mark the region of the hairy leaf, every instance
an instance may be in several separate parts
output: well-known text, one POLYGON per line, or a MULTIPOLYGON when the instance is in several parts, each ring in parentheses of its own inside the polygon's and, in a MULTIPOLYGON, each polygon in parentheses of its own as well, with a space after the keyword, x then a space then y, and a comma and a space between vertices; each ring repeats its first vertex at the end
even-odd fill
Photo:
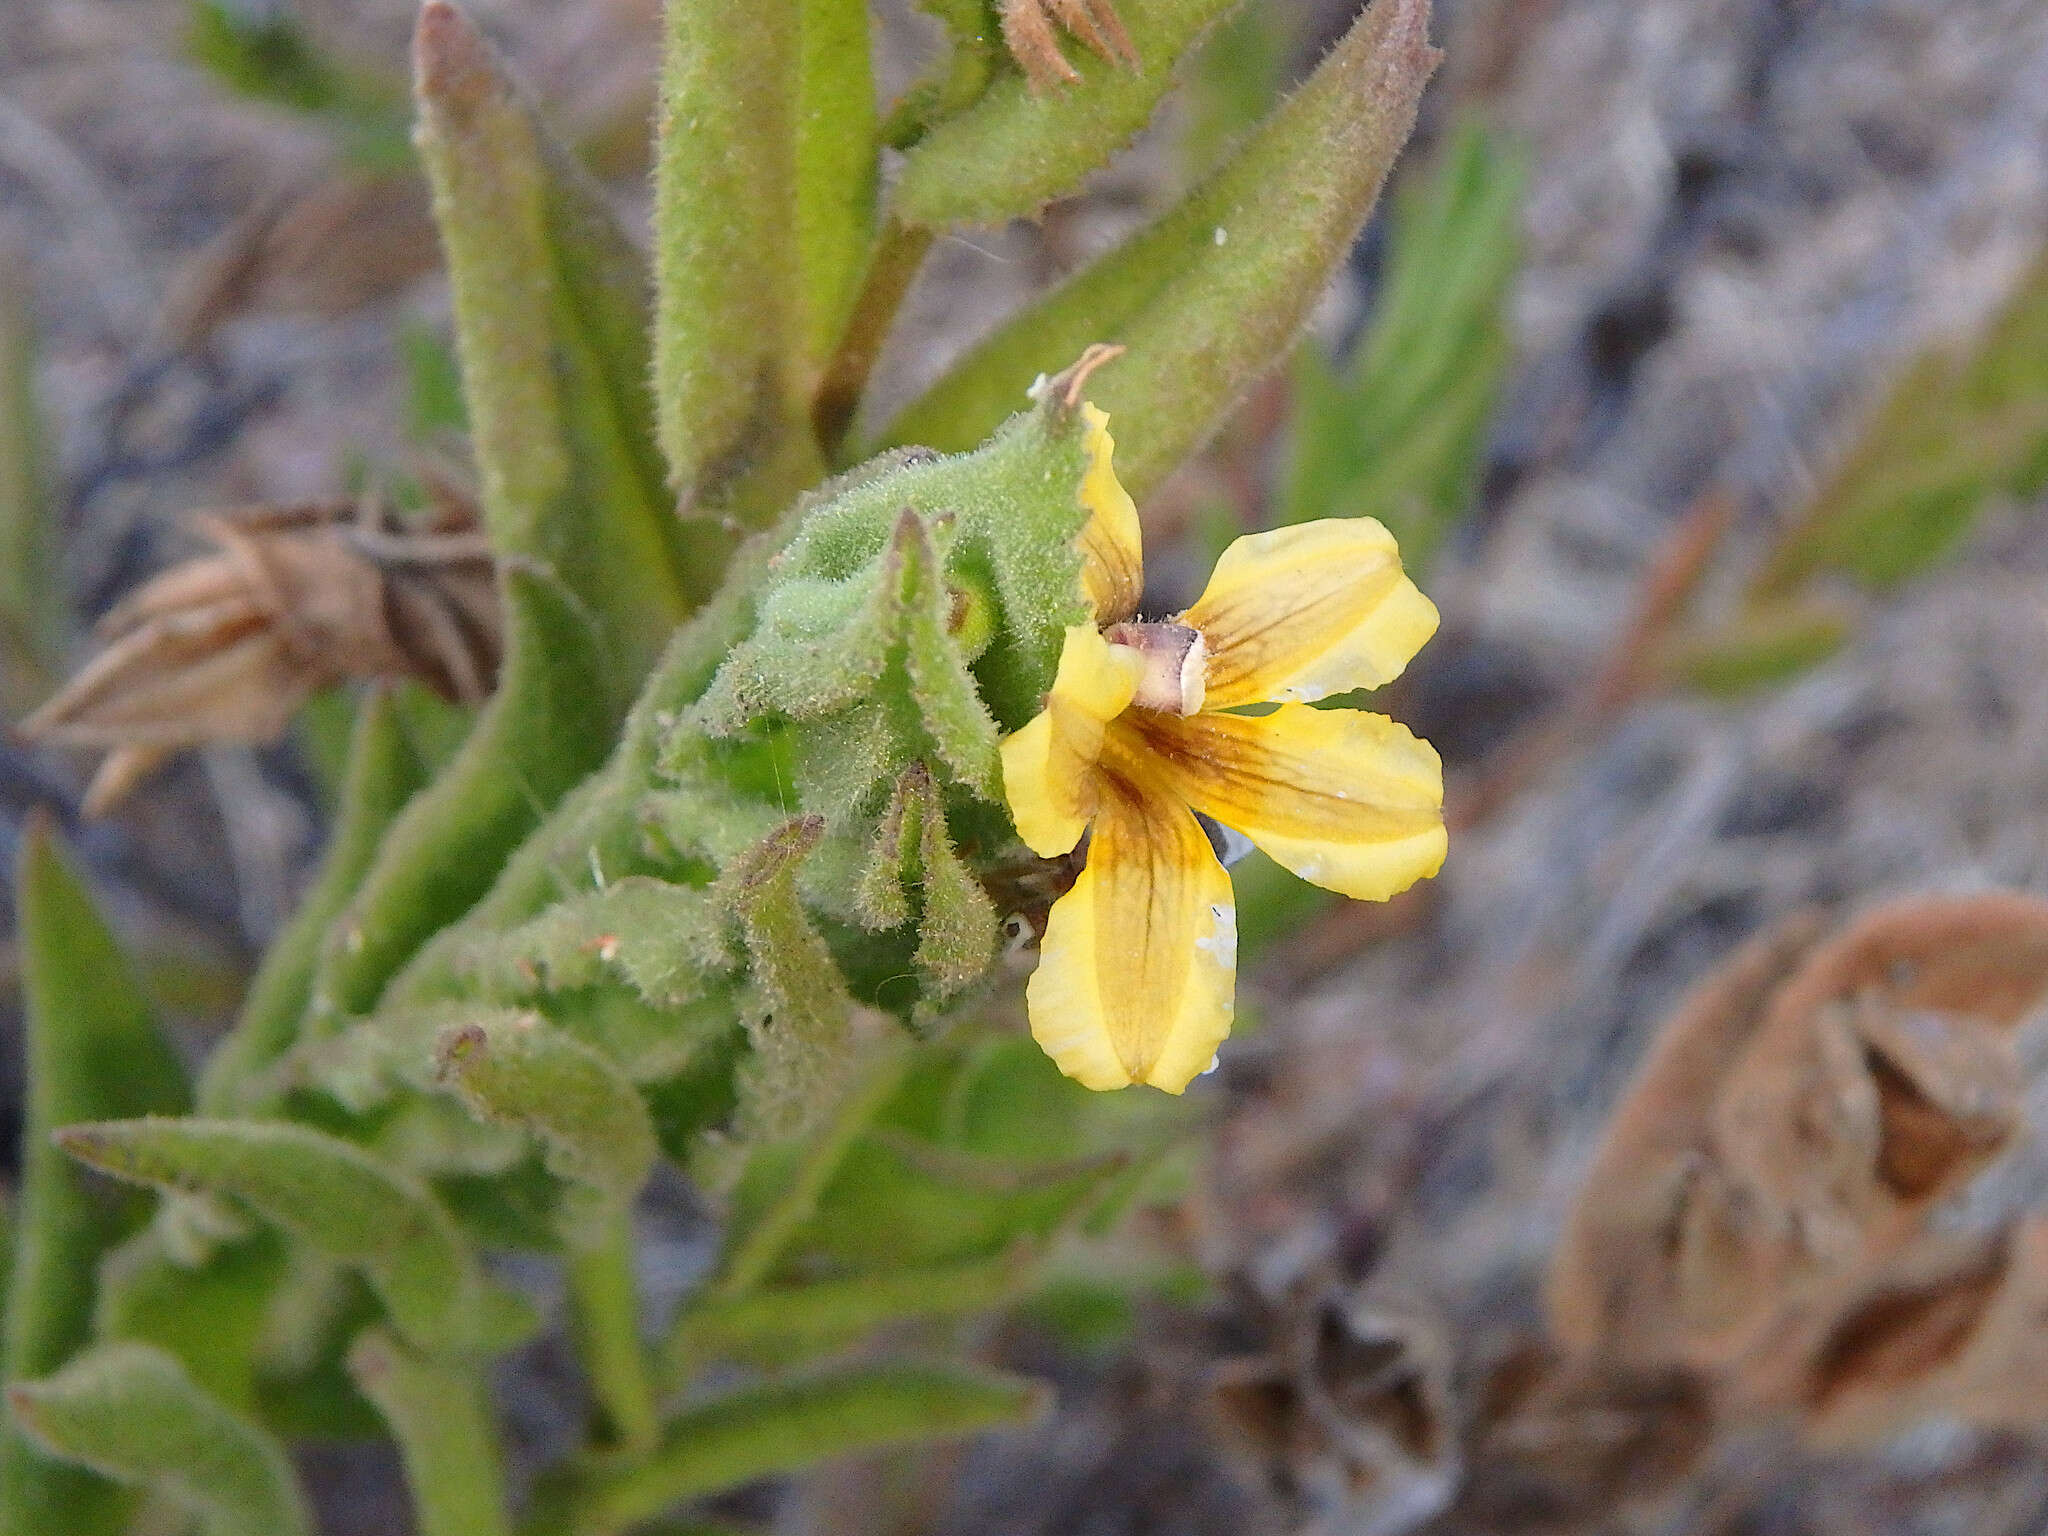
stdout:
MULTIPOLYGON (((102 1253, 134 1231, 147 1213, 144 1201, 111 1197, 51 1145, 52 1132, 72 1122, 100 1117, 178 1111, 186 1102, 183 1078, 130 968, 43 820, 32 818, 21 840, 14 885, 26 1031, 26 1096, 14 1259, 8 1283, 0 1378, 12 1382, 42 1376, 62 1365, 88 1338, 94 1302, 95 1272, 102 1253)), ((55 1465, 9 1429, 0 1434, 0 1528, 39 1533, 97 1533, 112 1526, 125 1499, 117 1490, 77 1468, 55 1465)))
POLYGON ((541 130, 475 27, 452 5, 432 0, 420 12, 415 44, 420 150, 435 189, 435 207, 448 255, 458 347, 488 526, 499 557, 524 557, 547 563, 596 617, 606 642, 602 662, 627 689, 640 680, 676 624, 717 577, 719 540, 703 533, 688 543, 672 512, 653 441, 644 267, 598 189, 541 130))
POLYGON ((316 1026, 331 1028, 335 1016, 366 1012, 392 973, 432 934, 458 916, 489 888, 509 850, 538 824, 545 811, 600 760, 610 738, 612 710, 591 679, 599 673, 590 621, 552 578, 516 567, 505 572, 509 640, 503 680, 458 754, 431 786, 411 798, 388 832, 348 907, 332 927, 315 976, 311 1019, 316 1026))
POLYGON ((425 780, 425 771, 402 726, 388 691, 373 692, 357 711, 334 827, 317 877, 285 930, 274 939, 250 987, 234 1031, 209 1057, 197 1097, 203 1114, 225 1114, 243 1106, 244 1095, 256 1092, 249 1081, 273 1063, 296 1039, 312 995, 313 976, 328 928, 347 905, 373 861, 386 829, 425 780))
POLYGON ((95 1346, 53 1377, 12 1386, 7 1395, 16 1420, 52 1452, 121 1480, 149 1485, 196 1518, 208 1536, 293 1536, 313 1528, 282 1445, 197 1387, 176 1359, 162 1350, 129 1341, 95 1346))
POLYGON ((59 1133, 58 1145, 81 1161, 126 1180, 172 1189, 230 1195, 310 1246, 357 1268, 382 1299, 395 1325, 425 1348, 459 1347, 501 1340, 510 1325, 503 1296, 488 1289, 444 1211, 415 1180, 352 1144, 305 1126, 285 1123, 155 1118, 76 1125, 59 1133))
MULTIPOLYGON (((657 120, 654 265, 656 293, 653 369, 661 441, 673 486, 690 508, 727 509, 758 527, 792 494, 817 479, 821 462, 809 431, 809 387, 799 360, 801 306, 796 281, 803 264, 785 259, 798 237, 797 104, 803 49, 803 0, 782 0, 738 8, 719 0, 675 0, 669 4, 657 120)), ((825 231, 826 205, 814 184, 806 201, 813 229, 825 231)), ((810 172, 825 174, 824 143, 812 137, 810 172)), ((819 69, 807 81, 823 93, 832 81, 819 69)))
POLYGON ((1077 82, 1056 91, 1040 91, 1021 73, 1005 73, 972 106, 930 129, 906 153, 902 173, 893 190, 891 209, 906 222, 935 226, 997 223, 1014 216, 1033 214, 1053 198, 1069 194, 1144 126, 1173 82, 1179 62, 1210 24, 1233 8, 1238 0, 1119 0, 1137 62, 1135 68, 1103 55, 1080 58, 1077 82))
POLYGON ((658 1153, 649 1114, 629 1079, 595 1050, 545 1023, 515 1015, 473 1022, 444 1031, 436 1047, 437 1072, 481 1118, 523 1128, 540 1140, 549 1167, 560 1176, 588 1185, 615 1202, 629 1202, 646 1180, 658 1153))
POLYGON ((557 1529, 586 1536, 623 1530, 689 1498, 778 1473, 794 1472, 838 1456, 921 1441, 969 1435, 1002 1425, 1029 1422, 1048 1407, 1044 1389, 1020 1378, 962 1366, 878 1363, 746 1389, 692 1407, 667 1424, 662 1445, 643 1465, 608 1475, 601 1470, 557 1493, 557 1529))
POLYGON ((1438 57, 1427 41, 1429 0, 1376 0, 1298 92, 1279 107, 1237 153, 1166 215, 1026 309, 974 348, 888 426, 882 440, 959 450, 981 439, 1007 414, 1021 380, 1059 368, 1092 342, 1122 342, 1130 354, 1091 384, 1091 394, 1117 425, 1120 478, 1140 500, 1205 439, 1246 386, 1281 359, 1376 200, 1381 183, 1412 128, 1418 97, 1438 57))

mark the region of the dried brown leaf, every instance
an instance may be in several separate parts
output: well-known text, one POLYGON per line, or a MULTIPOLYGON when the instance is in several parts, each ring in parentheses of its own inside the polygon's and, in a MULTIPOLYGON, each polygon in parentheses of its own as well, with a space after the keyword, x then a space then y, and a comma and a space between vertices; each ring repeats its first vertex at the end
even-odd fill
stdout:
POLYGON ((358 678, 418 678, 455 701, 479 703, 493 685, 501 643, 490 552, 473 530, 420 533, 395 529, 369 504, 317 503, 201 514, 193 523, 216 550, 160 573, 108 613, 95 632, 104 647, 20 727, 33 740, 109 752, 87 795, 88 812, 104 812, 152 768, 175 750, 214 742, 267 743, 280 737, 305 699, 322 688, 358 678))
POLYGON ((1987 1236, 1927 1238, 1856 1273, 1828 1308, 1792 1322, 1752 1364, 1736 1388, 1747 1401, 1795 1411, 1807 1440, 1824 1450, 1869 1446, 1934 1413, 1950 1415, 1983 1428, 2037 1432, 2048 1411, 2048 1220, 2035 1218, 1987 1236))
POLYGON ((1902 900, 1864 916, 1822 945, 1809 924, 1796 924, 1750 946, 1708 981, 1667 1027, 1614 1119, 1552 1263, 1547 1303, 1555 1336, 1573 1352, 1636 1370, 1668 1364, 1751 1373, 1803 1319, 1826 1313, 1851 1279, 1912 1239, 1927 1211, 2006 1149, 2017 1127, 2019 1084, 2010 1027, 2048 991, 2048 902, 2012 893, 1902 900))
POLYGON ((1818 920, 1801 915, 1749 943, 1693 991, 1661 1033, 1612 1120, 1552 1260, 1546 1298, 1552 1330, 1566 1347, 1644 1366, 1725 1359, 1746 1344, 1758 1298, 1767 1294, 1784 1257, 1785 1235, 1771 1214, 1725 1178, 1711 1144, 1711 1107, 1730 1064, 1762 1023, 1770 998, 1803 961, 1819 936, 1818 920))
POLYGON ((2018 1081, 2008 1037, 2010 1026, 2048 991, 2048 903, 2014 892, 1980 896, 1915 899, 1891 904, 1864 917, 1812 957, 1771 1002, 1768 1020, 1731 1070, 1715 1111, 1717 1153, 1732 1176, 1784 1211, 1800 1232, 1802 1267, 1828 1269, 1859 1263, 1875 1249, 1901 1242, 1920 1211, 1952 1191, 2006 1146, 2016 1124, 2018 1081))

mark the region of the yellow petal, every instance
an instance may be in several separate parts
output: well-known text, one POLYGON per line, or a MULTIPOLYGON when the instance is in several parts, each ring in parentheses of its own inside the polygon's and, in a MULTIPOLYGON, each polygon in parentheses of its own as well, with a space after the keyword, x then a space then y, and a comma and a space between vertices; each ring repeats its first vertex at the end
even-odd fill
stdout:
POLYGON ((1042 712, 1000 744, 1005 791, 1021 839, 1042 857, 1055 857, 1074 848, 1096 806, 1095 768, 1103 747, 1105 724, 1129 707, 1144 660, 1129 648, 1111 645, 1090 625, 1069 626, 1054 684, 1042 712))
POLYGON ((1134 503, 1115 475, 1112 463, 1114 443, 1107 429, 1107 414, 1085 401, 1081 407, 1085 431, 1084 446, 1089 460, 1080 489, 1080 501, 1091 515, 1078 540, 1083 559, 1082 576, 1085 594, 1092 605, 1098 626, 1127 620, 1137 609, 1143 586, 1141 530, 1134 503))
POLYGON ((1235 909, 1229 880, 1195 818, 1157 787, 1108 776, 1083 873, 1071 891, 1053 906, 1026 998, 1034 1037, 1064 1073, 1093 1089, 1114 1089, 1142 1082, 1176 1094, 1211 1065, 1232 1019, 1236 937, 1235 909))
POLYGON ((1208 713, 1184 718, 1134 711, 1115 724, 1104 767, 1113 772, 1132 754, 1149 756, 1152 773, 1195 808, 1244 834, 1276 861, 1308 881, 1359 899, 1383 900, 1439 870, 1446 850, 1440 761, 1434 749, 1389 718, 1361 711, 1288 705, 1259 717, 1208 713))
POLYGON ((1209 647, 1206 705, 1224 708, 1264 702, 1311 701, 1356 688, 1380 686, 1397 676, 1438 625, 1437 609, 1403 574, 1394 538, 1375 519, 1325 519, 1239 538, 1224 552, 1204 593, 1180 620, 1202 631, 1209 647))

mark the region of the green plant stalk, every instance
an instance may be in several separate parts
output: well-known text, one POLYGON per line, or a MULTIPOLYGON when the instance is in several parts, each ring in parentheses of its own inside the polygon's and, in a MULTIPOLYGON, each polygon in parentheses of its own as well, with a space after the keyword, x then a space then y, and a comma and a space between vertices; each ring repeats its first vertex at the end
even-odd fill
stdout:
POLYGON ((728 1299, 707 1299, 683 1311, 662 1347, 658 1364, 662 1395, 682 1389, 707 1361, 733 1358, 781 1361, 813 1355, 899 1322, 967 1316, 997 1308, 1028 1290, 1038 1256, 1033 1244, 1021 1244, 999 1256, 811 1283, 759 1288, 728 1299))
POLYGON ((730 1248, 718 1278, 706 1293, 711 1299, 725 1301, 748 1293, 767 1277, 797 1231, 816 1209, 818 1198, 834 1176, 848 1151, 899 1086, 907 1064, 900 1051, 876 1060, 807 1141, 781 1189, 730 1248))
POLYGON ((270 945, 250 986, 233 1033, 213 1051, 202 1076, 197 1102, 202 1115, 225 1115, 247 1107, 243 1100, 254 1080, 295 1042, 312 996, 314 971, 329 928, 349 902, 370 867, 386 830, 425 780, 425 771, 399 720, 390 694, 380 688, 369 695, 357 711, 335 823, 318 875, 289 924, 270 945))
POLYGON ((413 1501, 418 1536, 511 1536, 501 1456, 481 1379, 473 1365, 415 1355, 389 1333, 373 1327, 357 1339, 349 1354, 349 1372, 360 1390, 383 1414, 399 1447, 413 1501))
POLYGON ((1076 48, 1072 62, 1081 79, 1068 88, 1042 93, 1015 69, 997 74, 972 105, 932 127, 908 148, 890 201, 894 214, 907 222, 935 228, 997 224, 1011 217, 1035 215, 1051 199, 1070 192, 1142 129, 1174 82, 1181 60, 1217 20, 1240 0, 1122 0, 1119 7, 1136 55, 1135 65, 1076 48))
POLYGON ((693 1407, 669 1422, 660 1449, 645 1464, 613 1475, 598 1470, 560 1496, 560 1514, 541 1529, 570 1536, 611 1536, 690 1498, 773 1474, 794 1472, 838 1456, 975 1433, 999 1426, 1029 1422, 1049 1406, 1045 1388, 1019 1378, 956 1366, 879 1363, 752 1388, 693 1407))
POLYGON ((845 460, 846 439, 855 422, 867 382, 887 340, 895 318, 937 234, 926 226, 909 226, 891 217, 884 224, 837 348, 826 367, 814 400, 812 418, 817 439, 840 469, 851 467, 845 460))
MULTIPOLYGON (((27 1087, 15 1258, 8 1281, 4 1340, 0 1340, 0 1380, 12 1383, 43 1376, 60 1367, 89 1338, 99 1257, 139 1227, 149 1202, 136 1195, 110 1196, 59 1151, 50 1138, 60 1126, 100 1116, 180 1112, 187 1102, 182 1070, 156 1028, 148 1001, 76 875, 69 869, 46 819, 32 818, 22 836, 14 883, 23 987, 27 1087)), ((51 1461, 8 1426, 0 1431, 0 1531, 12 1536, 99 1536, 116 1526, 129 1494, 90 1473, 51 1461)))
POLYGON ((374 1005, 389 978, 427 939, 465 912, 495 881, 506 856, 572 786, 599 763, 616 725, 610 702, 590 680, 601 674, 595 637, 587 617, 551 577, 515 566, 500 573, 506 603, 507 647, 500 684, 455 758, 432 784, 411 798, 388 830, 348 907, 331 927, 315 974, 308 1028, 325 1034, 374 1005))
POLYGON ((660 1426, 646 1352, 640 1339, 635 1274, 635 1251, 629 1210, 615 1210, 600 1241, 584 1249, 572 1251, 567 1261, 567 1282, 574 1334, 596 1404, 603 1414, 606 1449, 635 1459, 651 1451, 659 1440, 660 1426))
POLYGON ((875 234, 875 211, 880 179, 877 115, 871 65, 867 0, 799 0, 797 66, 793 135, 798 324, 805 392, 815 394, 815 380, 835 351, 852 306, 875 234))

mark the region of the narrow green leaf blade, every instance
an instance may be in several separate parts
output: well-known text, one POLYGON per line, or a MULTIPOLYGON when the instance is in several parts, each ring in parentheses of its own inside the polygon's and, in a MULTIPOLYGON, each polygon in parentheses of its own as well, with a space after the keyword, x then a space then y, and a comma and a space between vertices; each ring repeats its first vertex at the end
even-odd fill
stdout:
POLYGON ((912 1319, 964 1317, 996 1308, 1023 1292, 1037 1255, 1026 1245, 997 1256, 807 1283, 764 1287, 733 1297, 708 1299, 683 1311, 662 1351, 666 1380, 678 1384, 709 1362, 732 1358, 775 1364, 798 1360, 848 1345, 887 1325, 912 1319))
POLYGON ((799 264, 800 335, 808 372, 814 377, 832 355, 845 325, 874 236, 880 166, 875 88, 872 76, 866 0, 799 0, 799 43, 793 143, 796 243, 799 264))
POLYGON ((229 1114, 240 1108, 253 1080, 296 1040, 312 995, 314 974, 328 929, 349 902, 372 863, 385 831, 425 780, 425 770, 402 727, 389 692, 377 690, 357 710, 334 828, 319 874, 288 926, 272 943, 250 987, 234 1032, 209 1057, 197 1099, 202 1114, 229 1114))
MULTIPOLYGON (((61 635, 63 589, 57 573, 54 510, 45 481, 43 434, 35 387, 35 343, 25 260, 9 246, 0 245, 0 640, 17 668, 53 657, 61 635)), ((26 697, 6 701, 15 708, 27 705, 26 697)))
POLYGON ((382 1412, 399 1446, 413 1500, 417 1536, 510 1536, 501 1457, 482 1382, 473 1366, 418 1354, 383 1329, 371 1329, 359 1337, 349 1353, 349 1371, 357 1386, 382 1412))
POLYGON ((1913 361, 1884 392, 1866 423, 1806 507, 1795 515, 1754 585, 1758 599, 1783 598, 1813 576, 1836 572, 1881 591, 1920 574, 1956 546, 1994 497, 2036 495, 2048 482, 2048 253, 2042 254, 1983 330, 1959 348, 1933 351, 1913 361))
POLYGON ((656 313, 653 360, 659 436, 673 486, 688 507, 708 512, 727 507, 755 527, 818 475, 821 462, 809 426, 810 381, 799 361, 802 315, 796 286, 803 263, 790 259, 798 236, 795 182, 796 92, 802 58, 802 0, 773 0, 741 7, 722 0, 672 0, 668 5, 657 127, 654 212, 656 313))
POLYGON ((973 349, 888 427, 882 440, 959 451, 977 442, 1008 414, 1033 376, 1057 370, 1093 342, 1123 342, 1130 354, 1090 381, 1089 393, 1115 423, 1120 479, 1141 499, 1208 436, 1245 387, 1281 359, 1372 208, 1383 180, 1412 128, 1419 95, 1438 58, 1428 42, 1429 0, 1376 0, 1297 93, 1280 106, 1232 158, 1165 216, 1025 310, 973 349))
POLYGON ((150 1486, 196 1518, 208 1536, 294 1536, 312 1531, 310 1519, 282 1445, 196 1386, 174 1356, 148 1345, 119 1341, 94 1347, 52 1377, 12 1386, 7 1394, 15 1419, 51 1452, 120 1480, 150 1486))
POLYGON ((350 904, 332 926, 315 975, 310 1025, 331 1030, 338 1017, 368 1012, 393 972, 429 937, 459 916, 490 888, 508 854, 574 784, 599 764, 612 738, 617 715, 594 678, 601 675, 598 644, 588 617, 555 580, 538 571, 515 566, 504 573, 508 645, 502 681, 455 758, 430 786, 411 798, 386 835, 350 904))
POLYGON ((498 554, 546 562, 596 616, 607 643, 604 661, 626 688, 638 683, 674 627, 714 582, 724 551, 717 536, 699 533, 694 564, 663 482, 653 443, 644 265, 596 187, 544 132, 508 82, 490 47, 460 11, 440 0, 421 9, 415 40, 419 149, 431 181, 450 272, 458 347, 489 532, 498 554))
MULTIPOLYGON (((157 1029, 135 976, 62 854, 47 823, 37 818, 24 831, 14 878, 25 1018, 27 1086, 15 1256, 9 1277, 0 1378, 10 1382, 45 1375, 63 1364, 89 1337, 99 1257, 137 1228, 148 1213, 145 1200, 111 1197, 57 1151, 50 1138, 58 1128, 77 1120, 180 1110, 186 1101, 182 1071, 157 1029)), ((65 1536, 109 1529, 126 1495, 85 1471, 52 1463, 9 1427, 0 1438, 0 1530, 65 1536)))
POLYGON ((689 1409, 668 1423, 661 1448, 645 1464, 608 1477, 601 1473, 563 1498, 570 1515, 562 1527, 583 1536, 620 1531, 688 1499, 771 1475, 795 1472, 835 1457, 933 1440, 957 1438, 1030 1421, 1045 1412, 1049 1399, 1044 1387, 1021 1378, 963 1366, 903 1363, 869 1365, 746 1389, 689 1409))

